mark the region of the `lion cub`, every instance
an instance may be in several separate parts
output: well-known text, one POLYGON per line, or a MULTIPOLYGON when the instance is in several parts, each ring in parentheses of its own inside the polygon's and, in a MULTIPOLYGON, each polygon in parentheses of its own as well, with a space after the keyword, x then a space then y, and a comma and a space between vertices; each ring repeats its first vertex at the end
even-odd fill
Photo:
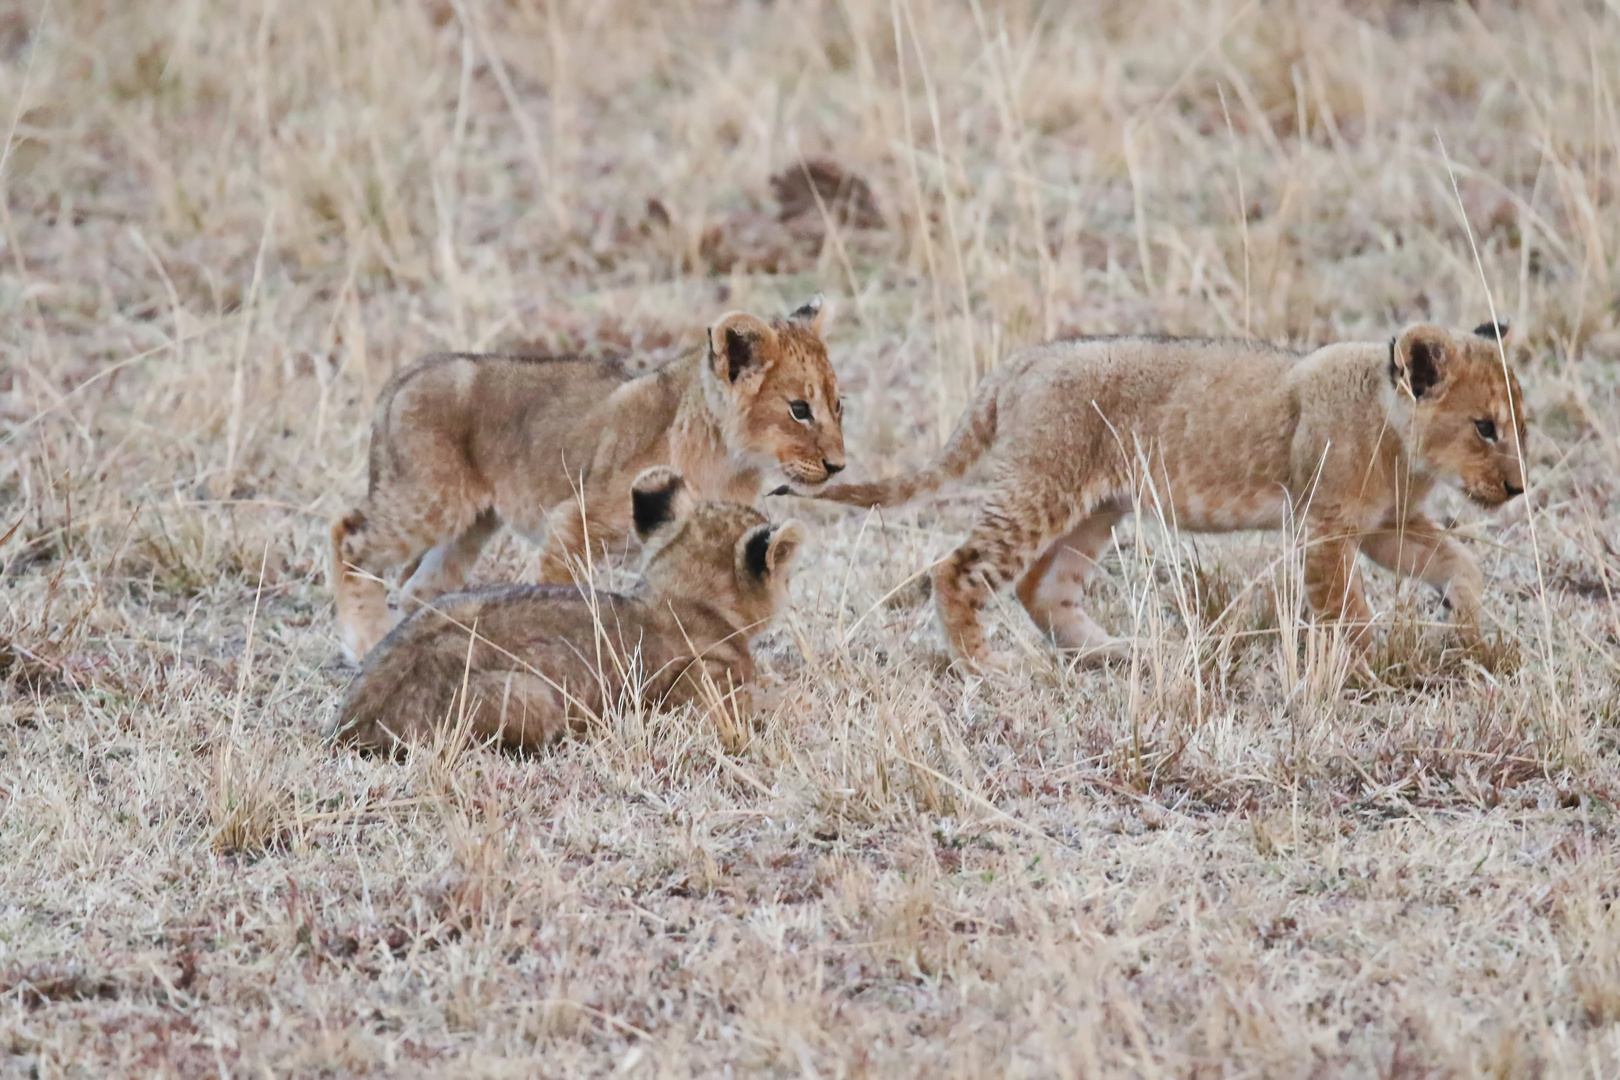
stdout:
POLYGON ((937 610, 954 655, 973 664, 1008 665, 1012 657, 990 655, 980 616, 993 591, 1013 582, 1023 607, 1060 647, 1103 660, 1126 652, 1082 608, 1082 588, 1134 492, 1151 483, 1178 528, 1203 531, 1277 529, 1296 519, 1309 528, 1305 573, 1309 603, 1317 614, 1346 622, 1357 645, 1365 644, 1371 615, 1355 564, 1358 550, 1382 565, 1440 588, 1463 635, 1477 635, 1483 577, 1471 555, 1420 510, 1435 483, 1453 481, 1475 503, 1492 508, 1523 492, 1526 427, 1519 384, 1502 359, 1506 325, 1487 324, 1466 335, 1418 324, 1386 343, 1341 343, 1301 355, 1246 342, 1135 338, 1070 340, 1023 349, 986 376, 942 453, 919 473, 877 482, 831 486, 812 497, 867 507, 897 503, 938 487, 988 456, 992 491, 966 541, 932 571, 937 610))
POLYGON ((754 674, 749 644, 786 602, 789 566, 802 540, 801 528, 793 521, 773 526, 754 508, 715 502, 693 503, 681 474, 666 466, 643 471, 631 488, 634 527, 643 541, 643 586, 631 594, 584 594, 575 586, 501 585, 457 594, 409 616, 372 652, 340 708, 335 737, 366 750, 391 751, 466 719, 472 738, 530 751, 635 692, 649 705, 671 707, 701 698, 706 677, 722 695, 744 688, 754 674))
POLYGON ((425 600, 462 586, 481 549, 503 521, 543 544, 538 580, 551 585, 572 582, 571 566, 588 545, 616 544, 629 532, 630 483, 643 468, 668 463, 682 472, 699 498, 752 503, 769 469, 793 485, 815 487, 845 467, 839 388, 822 339, 823 308, 819 297, 784 318, 769 322, 739 311, 723 316, 708 330, 706 346, 631 381, 619 364, 578 358, 432 355, 393 376, 378 399, 372 428, 368 498, 333 523, 331 572, 342 648, 352 661, 361 659, 401 616, 390 614, 380 574, 402 564, 406 593, 425 600))

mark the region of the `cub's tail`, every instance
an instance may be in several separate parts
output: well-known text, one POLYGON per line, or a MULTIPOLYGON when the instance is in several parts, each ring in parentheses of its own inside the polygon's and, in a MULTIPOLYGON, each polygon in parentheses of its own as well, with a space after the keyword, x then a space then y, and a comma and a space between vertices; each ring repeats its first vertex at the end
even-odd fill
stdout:
POLYGON ((871 482, 832 485, 806 497, 869 508, 904 503, 920 495, 935 491, 949 481, 960 477, 988 450, 996 434, 997 406, 996 386, 981 385, 980 391, 953 431, 946 445, 934 459, 920 470, 909 474, 871 482))

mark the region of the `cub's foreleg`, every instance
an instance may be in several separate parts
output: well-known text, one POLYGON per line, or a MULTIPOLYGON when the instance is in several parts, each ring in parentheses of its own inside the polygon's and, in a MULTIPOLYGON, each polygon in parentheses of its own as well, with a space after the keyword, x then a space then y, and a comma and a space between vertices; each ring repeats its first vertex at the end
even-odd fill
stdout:
POLYGON ((1317 527, 1308 540, 1304 571, 1307 598, 1312 611, 1320 618, 1341 623, 1345 628, 1350 646, 1355 653, 1363 652, 1370 642, 1371 610, 1366 600, 1356 558, 1358 549, 1357 538, 1352 529, 1329 527, 1317 527))
POLYGON ((1374 562, 1407 576, 1415 576, 1440 591, 1453 612, 1453 623, 1458 633, 1466 638, 1478 636, 1483 582, 1483 576, 1474 558, 1464 547, 1424 515, 1416 514, 1396 524, 1387 525, 1361 537, 1361 548, 1374 562))

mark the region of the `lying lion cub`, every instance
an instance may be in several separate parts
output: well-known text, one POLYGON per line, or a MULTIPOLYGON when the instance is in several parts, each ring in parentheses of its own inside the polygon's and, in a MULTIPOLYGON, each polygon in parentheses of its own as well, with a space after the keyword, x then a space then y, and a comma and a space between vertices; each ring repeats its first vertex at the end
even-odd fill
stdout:
POLYGON ((768 469, 800 486, 818 486, 845 466, 838 385, 822 340, 823 308, 819 298, 772 323, 745 313, 726 314, 709 329, 705 347, 630 382, 616 363, 575 358, 448 355, 429 356, 392 377, 378 398, 372 430, 368 497, 332 525, 332 575, 341 643, 356 662, 393 626, 380 574, 404 563, 405 592, 423 600, 462 586, 480 551, 503 520, 533 539, 545 536, 538 581, 565 585, 586 546, 617 543, 629 530, 630 482, 643 468, 668 463, 684 473, 699 498, 752 503, 768 469))
POLYGON ((754 672, 748 644, 786 601, 789 564, 803 537, 795 521, 773 526, 757 510, 736 504, 692 502, 680 473, 666 466, 642 472, 632 486, 634 528, 643 540, 643 587, 628 595, 597 593, 588 598, 575 586, 496 586, 448 596, 434 607, 420 609, 391 632, 370 655, 340 709, 336 738, 367 750, 388 751, 429 738, 436 729, 466 721, 473 739, 532 750, 622 699, 631 685, 648 705, 673 707, 702 697, 705 678, 723 695, 745 687, 754 672))
POLYGON ((967 540, 932 571, 937 609, 954 655, 973 664, 1007 665, 1012 657, 990 656, 980 616, 993 591, 1011 582, 1031 617, 1063 648, 1104 660, 1126 652, 1082 609, 1081 590, 1140 482, 1151 482, 1179 528, 1204 531, 1281 528, 1292 517, 1309 526, 1305 579, 1313 611, 1346 622, 1357 645, 1364 644, 1371 615, 1356 568, 1356 553, 1443 590, 1462 634, 1477 635, 1482 577, 1473 557, 1419 509, 1435 482, 1449 479, 1481 506, 1494 507, 1523 492, 1525 423, 1518 381, 1505 365, 1499 341, 1507 327, 1487 324, 1466 335, 1417 324, 1389 342, 1330 345, 1304 356, 1245 342, 1130 338, 1062 341, 1024 349, 987 376, 941 455, 917 474, 883 481, 831 486, 813 497, 866 507, 898 503, 939 487, 987 455, 993 490, 967 540))

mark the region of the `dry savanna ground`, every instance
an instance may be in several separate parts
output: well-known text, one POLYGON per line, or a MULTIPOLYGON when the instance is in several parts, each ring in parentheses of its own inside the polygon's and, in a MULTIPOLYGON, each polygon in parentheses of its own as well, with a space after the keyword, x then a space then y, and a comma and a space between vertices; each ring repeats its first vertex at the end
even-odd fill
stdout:
MULTIPOLYGON (((442 1075, 1614 1076, 1620 1073, 1620 605, 1620 7, 1611 0, 1084 0, 520 0, 9 1, 0 24, 0 1072, 33 1075, 442 1075), (1103 672, 1063 668, 1013 607, 992 613, 997 636, 1030 655, 1021 674, 984 680, 949 671, 918 572, 958 542, 973 507, 972 485, 880 518, 790 503, 813 535, 785 617, 758 649, 778 704, 752 729, 697 715, 609 715, 590 733, 528 761, 476 748, 392 763, 334 751, 321 736, 352 673, 338 658, 324 568, 327 521, 362 493, 370 402, 390 372, 426 350, 509 346, 665 357, 731 306, 775 313, 822 289, 838 308, 830 345, 847 394, 851 476, 896 470, 937 448, 977 377, 1020 344, 1060 334, 1150 331, 1258 337, 1305 347, 1431 319, 1460 327, 1506 315, 1533 416, 1530 497, 1492 516, 1436 498, 1486 566, 1493 646, 1449 650, 1435 597, 1368 574, 1387 632, 1365 671, 1300 618, 1298 545, 1284 535, 1176 538, 1145 503, 1092 590, 1102 621, 1141 642, 1133 664, 1103 672), (861 179, 817 201, 794 171, 809 160, 861 179)), ((485 581, 532 573, 536 548, 508 536, 479 565, 485 581)))

